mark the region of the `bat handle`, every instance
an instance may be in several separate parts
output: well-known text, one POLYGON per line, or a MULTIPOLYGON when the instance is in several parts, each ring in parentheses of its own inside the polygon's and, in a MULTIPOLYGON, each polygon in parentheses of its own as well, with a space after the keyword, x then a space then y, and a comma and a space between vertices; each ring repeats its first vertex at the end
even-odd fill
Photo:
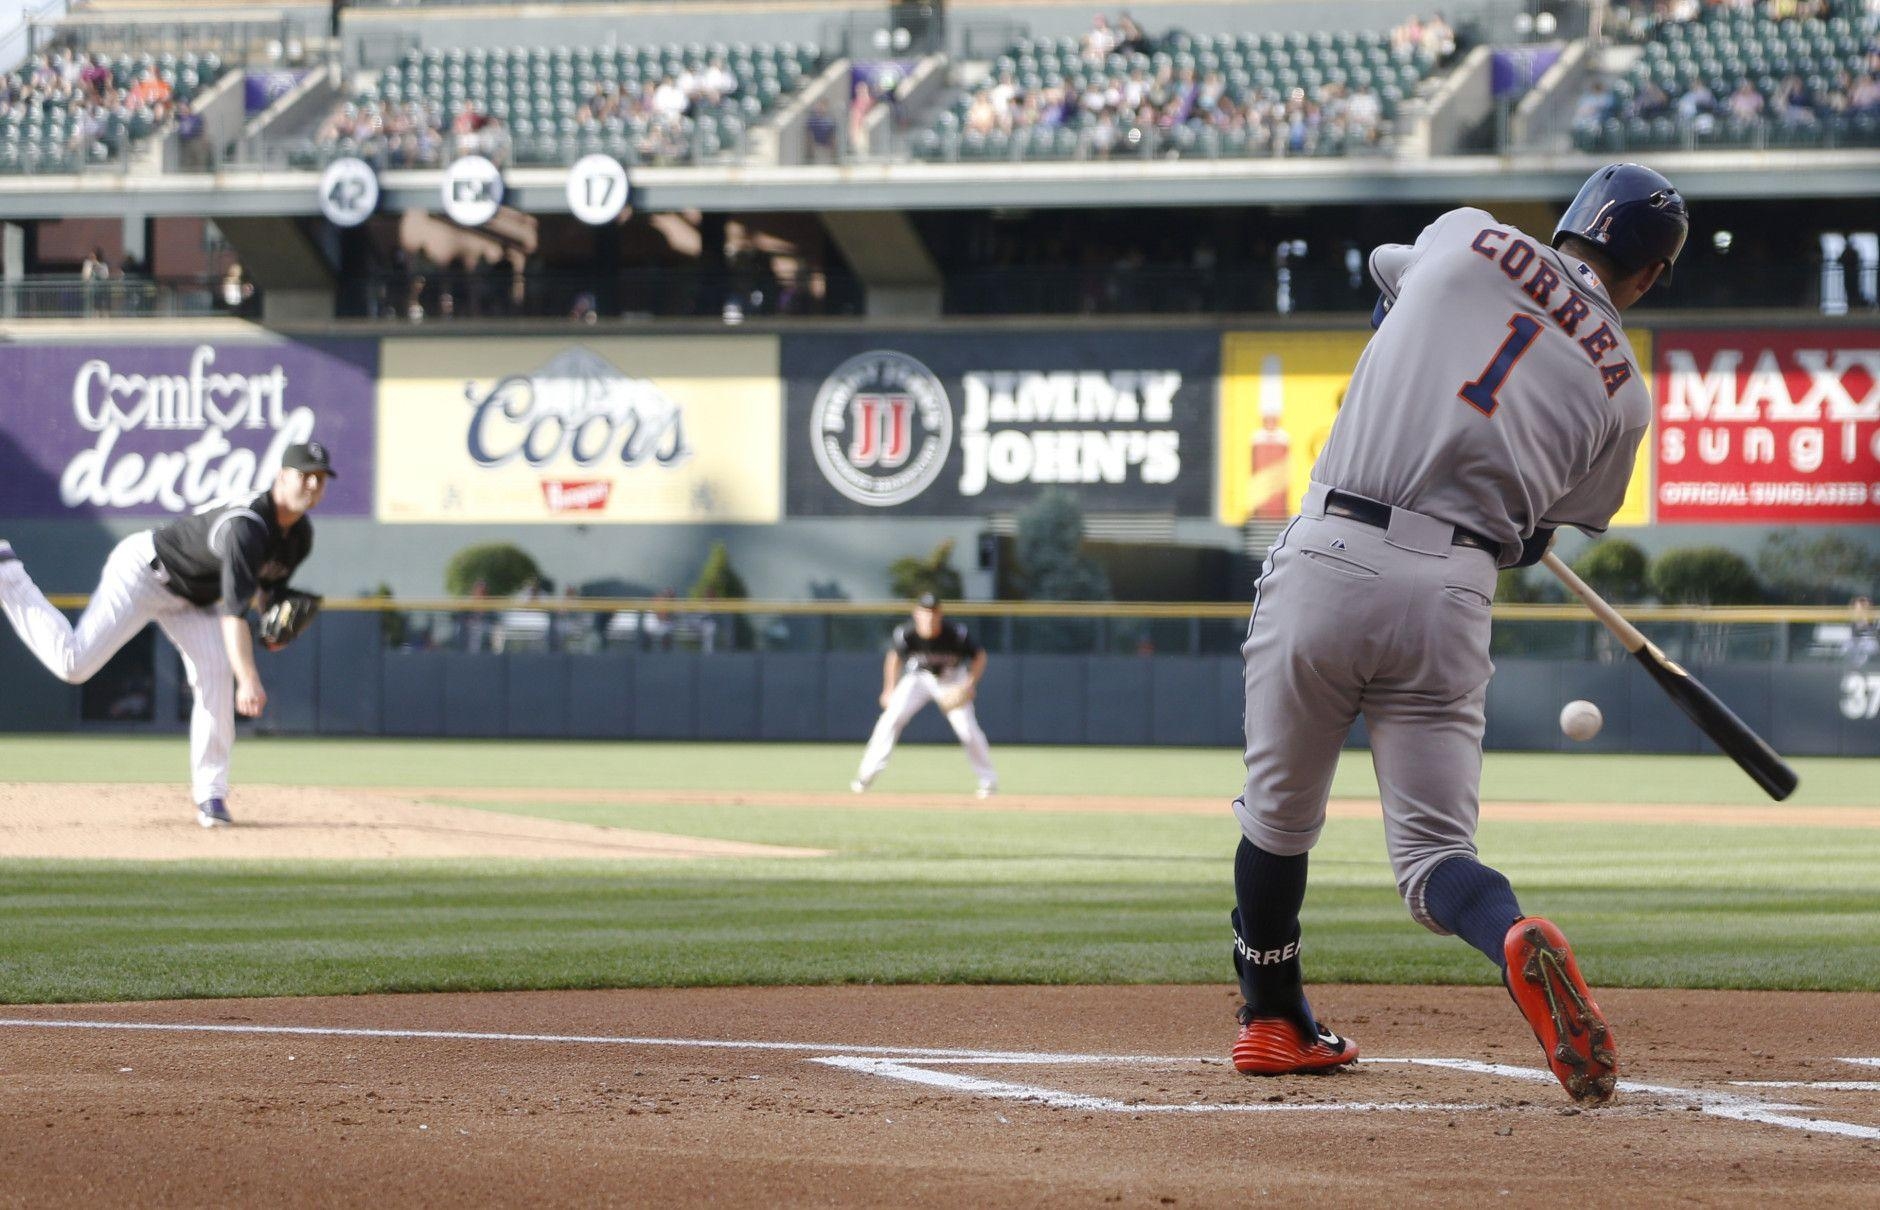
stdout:
POLYGON ((1648 641, 1642 633, 1609 604, 1552 552, 1548 551, 1542 558, 1541 563, 1564 584, 1625 647, 1630 652, 1637 652, 1646 646, 1648 641))

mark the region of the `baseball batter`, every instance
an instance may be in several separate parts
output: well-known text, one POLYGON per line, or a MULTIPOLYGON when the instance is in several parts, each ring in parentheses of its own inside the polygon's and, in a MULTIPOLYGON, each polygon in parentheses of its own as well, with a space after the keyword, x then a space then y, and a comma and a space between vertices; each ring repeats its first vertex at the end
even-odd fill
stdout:
POLYGON ((229 825, 228 770, 236 714, 259 716, 268 698, 257 669, 246 614, 251 603, 279 592, 312 549, 312 528, 305 515, 318 504, 333 473, 326 447, 318 442, 288 447, 271 489, 249 500, 220 505, 165 526, 132 534, 116 545, 76 626, 45 599, 8 543, 0 541, 0 606, 25 645, 61 680, 83 684, 148 623, 154 620, 180 653, 194 698, 190 729, 192 788, 199 823, 205 828, 229 825))
POLYGON ((1234 807, 1242 832, 1235 863, 1234 960, 1246 1001, 1232 1058, 1238 1071, 1269 1074, 1336 1067, 1358 1058, 1358 1047, 1317 1022, 1303 990, 1299 913, 1340 747, 1359 716, 1367 725, 1396 882, 1413 918, 1436 933, 1457 935, 1495 962, 1563 1084, 1576 1099, 1596 1103, 1610 1097, 1617 1073, 1613 1040, 1557 927, 1523 913, 1505 876, 1478 861, 1475 844, 1492 602, 1498 568, 1536 563, 1561 524, 1601 533, 1621 505, 1651 405, 1619 315, 1668 274, 1688 231, 1684 201, 1665 178, 1643 167, 1620 163, 1593 174, 1562 218, 1550 246, 1467 207, 1440 216, 1411 246, 1383 245, 1370 255, 1370 272, 1381 291, 1374 336, 1361 357, 1304 502, 1265 561, 1243 649, 1247 781, 1234 807))
POLYGON ((987 654, 962 624, 944 619, 939 598, 930 593, 919 596, 910 621, 895 628, 884 662, 880 703, 883 711, 873 731, 851 790, 863 793, 886 766, 897 740, 910 721, 931 701, 939 705, 961 743, 977 780, 977 796, 984 799, 996 792, 997 780, 986 737, 977 720, 973 700, 987 664, 987 654))

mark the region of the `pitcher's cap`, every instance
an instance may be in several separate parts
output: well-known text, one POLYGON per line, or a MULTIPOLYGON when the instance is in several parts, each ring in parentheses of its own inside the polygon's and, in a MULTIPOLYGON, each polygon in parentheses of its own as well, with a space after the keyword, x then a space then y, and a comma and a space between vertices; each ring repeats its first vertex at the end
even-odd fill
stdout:
POLYGON ((328 448, 320 441, 289 446, 283 453, 282 466, 306 473, 317 472, 337 476, 331 465, 328 448))

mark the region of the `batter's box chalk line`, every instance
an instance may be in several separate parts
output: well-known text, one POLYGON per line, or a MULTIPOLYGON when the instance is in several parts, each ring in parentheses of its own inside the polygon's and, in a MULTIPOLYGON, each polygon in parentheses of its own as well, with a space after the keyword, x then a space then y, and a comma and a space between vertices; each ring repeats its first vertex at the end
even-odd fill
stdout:
MULTIPOLYGON (((1819 1080, 1759 1081, 1736 1080, 1728 1082, 1734 1087, 1783 1088, 1802 1088, 1826 1091, 1866 1092, 1880 1092, 1880 1080, 1819 1080)), ((1840 1057, 1836 1062, 1867 1067, 1880 1067, 1880 1058, 1852 1057, 1840 1057)))
MULTIPOLYGON (((796 1053, 821 1066, 955 1092, 967 1096, 1030 1102, 1053 1108, 1130 1114, 1452 1112, 1505 1108, 1488 1104, 1408 1101, 1380 1102, 1139 1103, 935 1069, 969 1066, 1221 1067, 1218 1057, 1082 1054, 745 1040, 279 1025, 0 1018, 0 1028, 145 1032, 149 1033, 398 1039, 796 1053)), ((1865 1140, 1880 1140, 1879 1127, 1797 1115, 1814 1111, 1805 1106, 1765 1101, 1748 1095, 1621 1080, 1620 1093, 1661 1099, 1722 1119, 1865 1140)), ((1518 1081, 1555 1084, 1552 1074, 1539 1069, 1453 1058, 1401 1057, 1362 1060, 1363 1065, 1415 1065, 1518 1081)), ((1838 1061, 1864 1067, 1880 1067, 1880 1057, 1845 1057, 1838 1061)))
POLYGON ((1017 1100, 1053 1108, 1130 1114, 1257 1113, 1420 1111, 1463 1111, 1493 1108, 1485 1104, 1454 1104, 1425 1102, 1227 1103, 1168 1103, 1134 1102, 984 1078, 951 1071, 933 1069, 941 1064, 931 1061, 925 1066, 899 1060, 845 1055, 815 1058, 809 1061, 836 1068, 927 1086, 976 1097, 1017 1100))

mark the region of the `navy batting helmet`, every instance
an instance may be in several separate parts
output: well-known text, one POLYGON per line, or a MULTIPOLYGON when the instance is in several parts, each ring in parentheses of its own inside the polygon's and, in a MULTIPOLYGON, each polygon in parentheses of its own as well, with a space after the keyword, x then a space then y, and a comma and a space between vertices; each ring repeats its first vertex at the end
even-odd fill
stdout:
POLYGON ((1551 241, 1556 249, 1566 235, 1577 235, 1601 247, 1620 268, 1630 273, 1656 262, 1664 263, 1666 280, 1688 234, 1689 220, 1684 200, 1673 185, 1662 175, 1639 164, 1621 163, 1604 166, 1589 177, 1560 220, 1551 241))

